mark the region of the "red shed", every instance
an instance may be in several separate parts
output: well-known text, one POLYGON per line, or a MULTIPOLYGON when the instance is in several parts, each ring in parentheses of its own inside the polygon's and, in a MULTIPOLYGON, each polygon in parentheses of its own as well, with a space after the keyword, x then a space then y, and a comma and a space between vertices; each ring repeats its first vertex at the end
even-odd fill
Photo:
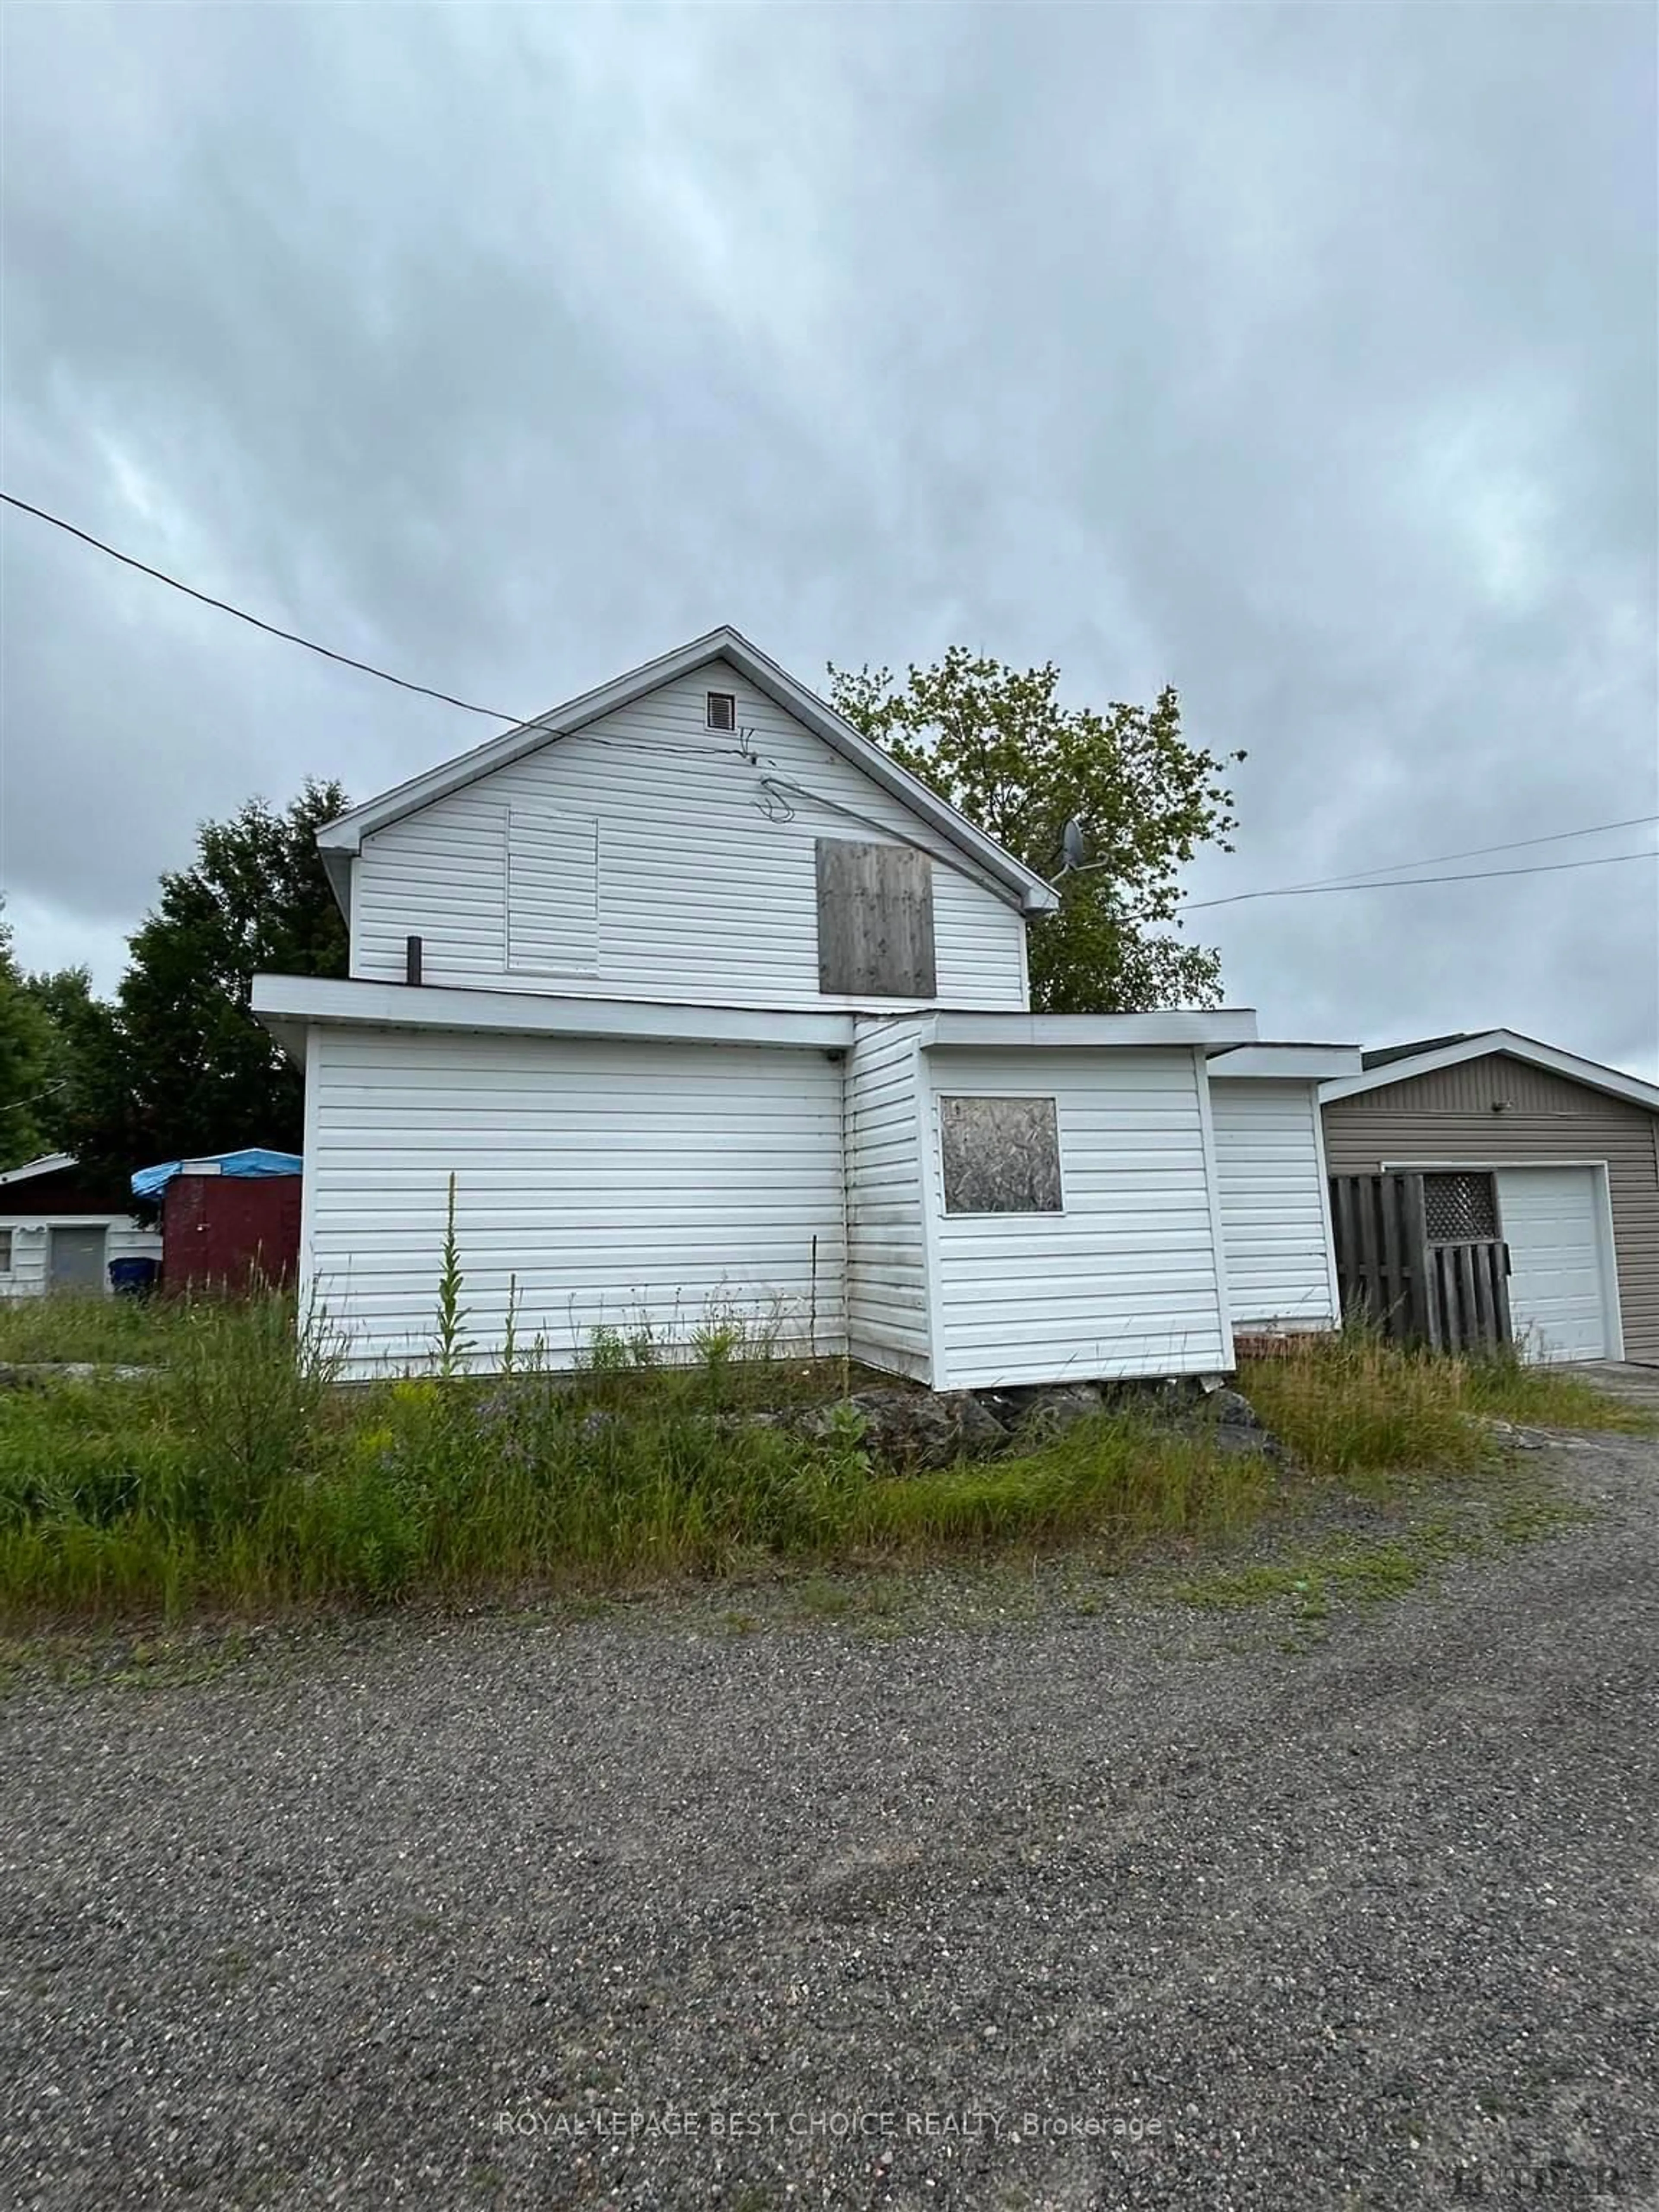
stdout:
POLYGON ((135 1190, 161 1200, 161 1285, 167 1291, 245 1291, 260 1283, 285 1285, 293 1280, 298 1264, 302 1183, 301 1162, 297 1156, 252 1150, 210 1158, 179 1161, 133 1177, 135 1190))

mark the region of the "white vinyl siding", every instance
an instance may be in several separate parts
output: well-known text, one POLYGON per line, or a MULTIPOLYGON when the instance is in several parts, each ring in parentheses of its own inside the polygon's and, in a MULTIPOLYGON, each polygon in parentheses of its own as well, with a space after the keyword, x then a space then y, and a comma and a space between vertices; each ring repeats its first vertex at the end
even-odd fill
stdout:
POLYGON ((162 1243, 158 1232, 142 1228, 130 1218, 63 1215, 30 1218, 18 1214, 3 1227, 12 1241, 10 1269, 0 1273, 0 1299, 43 1296, 48 1289, 49 1218, 55 1225, 96 1227, 106 1224, 102 1287, 108 1291, 107 1263, 119 1257, 146 1255, 160 1260, 162 1243))
POLYGON ((1231 1364, 1205 1143, 1200 1067, 1190 1050, 948 1050, 929 1053, 933 1109, 939 1094, 1053 1096, 1056 1103, 1065 1211, 1058 1214, 945 1215, 936 1110, 930 1110, 926 1164, 936 1252, 940 1360, 936 1388, 990 1387, 1050 1381, 1225 1370, 1231 1364))
MULTIPOLYGON (((500 988, 507 972, 507 877, 502 814, 597 823, 596 959, 588 973, 550 975, 544 988, 559 994, 788 1007, 848 1003, 819 994, 816 850, 819 836, 914 838, 932 854, 938 1004, 996 1009, 1025 1006, 1024 921, 1017 907, 973 874, 965 857, 792 717, 722 666, 682 678, 368 836, 354 864, 352 975, 400 981, 409 934, 422 936, 423 978, 433 984, 500 988), (738 732, 711 732, 705 722, 711 683, 737 694, 738 732), (768 793, 762 779, 799 787, 768 793)), ((535 988, 517 972, 514 988, 535 988)))
POLYGON ((710 1316, 732 1311, 777 1334, 784 1349, 837 1351, 843 1341, 842 1066, 820 1052, 726 1045, 654 1044, 325 1027, 313 1031, 309 1076, 307 1227, 301 1288, 346 1336, 352 1376, 430 1363, 448 1177, 454 1174, 465 1329, 480 1367, 495 1364, 503 1341, 510 1278, 517 1276, 520 1345, 541 1337, 549 1362, 568 1367, 587 1354, 598 1328, 643 1332, 683 1356, 696 1329, 710 1316))
POLYGON ((507 811, 507 966, 516 977, 594 974, 598 960, 599 825, 592 817, 557 816, 514 806, 507 811))
POLYGON ((848 1251, 848 1347, 853 1357, 868 1364, 927 1379, 931 1352, 927 1274, 922 1210, 920 1087, 921 1063, 914 1022, 863 1024, 847 1063, 846 1087, 848 1251))
POLYGON ((1320 1146, 1316 1086, 1310 1082, 1212 1079, 1210 1087, 1231 1315, 1235 1329, 1327 1328, 1340 1317, 1332 1265, 1323 1163, 1320 1146))

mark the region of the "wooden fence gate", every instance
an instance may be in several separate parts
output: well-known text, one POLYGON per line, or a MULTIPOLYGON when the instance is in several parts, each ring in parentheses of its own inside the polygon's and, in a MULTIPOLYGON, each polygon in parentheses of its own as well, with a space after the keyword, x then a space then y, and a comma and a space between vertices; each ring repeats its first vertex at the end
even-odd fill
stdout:
POLYGON ((1508 1289, 1509 1253, 1501 1237, 1432 1235, 1425 1185, 1437 1179, 1420 1173, 1336 1175, 1329 1180, 1338 1277, 1343 1312, 1358 1314, 1391 1339, 1454 1352, 1493 1351, 1511 1341, 1508 1289))

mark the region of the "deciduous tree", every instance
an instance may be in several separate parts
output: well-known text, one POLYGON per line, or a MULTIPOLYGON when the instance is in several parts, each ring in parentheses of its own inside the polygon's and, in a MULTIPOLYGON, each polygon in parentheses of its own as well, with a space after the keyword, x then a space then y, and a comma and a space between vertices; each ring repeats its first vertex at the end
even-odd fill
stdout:
POLYGON ((15 958, 10 929, 0 911, 0 1170, 27 1162, 48 1149, 43 1109, 48 1104, 47 1087, 51 1081, 52 1034, 47 1019, 32 996, 15 958))
POLYGON ((104 1040, 94 1046, 66 1136, 86 1164, 124 1171, 170 1158, 212 1153, 256 1145, 298 1152, 302 1137, 303 1080, 249 1011, 252 977, 259 971, 337 976, 347 972, 347 933, 316 851, 315 832, 348 805, 339 784, 310 781, 283 812, 255 799, 227 821, 202 824, 193 866, 163 876, 156 906, 130 940, 130 957, 104 1040))
POLYGON ((1059 669, 1052 663, 1022 672, 957 647, 931 668, 912 665, 902 680, 885 669, 830 670, 832 702, 844 717, 1060 890, 1060 909, 1032 922, 1029 946, 1033 1006, 1053 1012, 1113 1012, 1219 1001, 1219 953, 1179 937, 1179 867, 1207 842, 1230 851, 1233 799, 1222 778, 1243 752, 1218 756, 1183 738, 1177 694, 1166 687, 1150 708, 1115 702, 1101 710, 1061 703, 1059 669), (1066 825, 1080 830, 1081 864, 1066 866, 1066 825))

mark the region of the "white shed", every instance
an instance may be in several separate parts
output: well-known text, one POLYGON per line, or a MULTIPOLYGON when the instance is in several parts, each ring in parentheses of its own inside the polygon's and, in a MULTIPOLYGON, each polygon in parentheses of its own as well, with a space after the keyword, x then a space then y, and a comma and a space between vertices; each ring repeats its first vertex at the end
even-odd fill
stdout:
POLYGON ((51 1292, 94 1294, 109 1291, 108 1263, 120 1257, 161 1257, 161 1237, 119 1206, 118 1194, 106 1180, 83 1175, 72 1154, 58 1152, 0 1173, 0 1298, 33 1297, 51 1292))

